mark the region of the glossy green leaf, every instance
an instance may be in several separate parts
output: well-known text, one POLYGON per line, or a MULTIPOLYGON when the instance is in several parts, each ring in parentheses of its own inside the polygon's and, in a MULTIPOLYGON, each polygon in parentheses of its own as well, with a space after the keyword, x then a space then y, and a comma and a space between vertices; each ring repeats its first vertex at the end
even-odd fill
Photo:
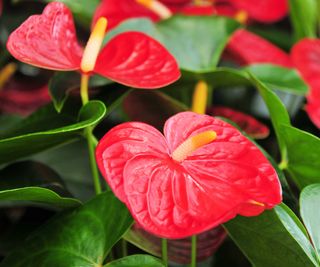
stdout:
POLYGON ((290 119, 287 111, 285 107, 276 94, 273 92, 266 86, 256 78, 253 76, 251 76, 252 81, 255 85, 263 99, 269 111, 271 119, 277 138, 282 158, 282 160, 286 160, 287 155, 286 144, 283 136, 280 131, 280 125, 285 124, 290 125, 290 119))
POLYGON ((233 32, 241 26, 236 21, 223 17, 201 16, 190 16, 176 15, 167 20, 164 20, 155 25, 150 21, 146 19, 135 19, 126 21, 107 35, 105 42, 109 40, 115 35, 121 32, 132 30, 144 32, 164 44, 169 51, 174 55, 181 69, 197 72, 215 70, 224 48, 233 32))
POLYGON ((125 257, 111 262, 103 266, 106 267, 165 267, 165 265, 158 259, 154 257, 147 255, 134 255, 126 257, 125 257))
POLYGON ((316 251, 318 262, 320 265, 320 230, 319 226, 320 218, 319 208, 320 198, 320 183, 305 187, 301 193, 300 198, 300 211, 304 224, 307 229, 311 239, 316 251))
POLYGON ((126 207, 118 200, 114 196, 110 191, 99 195, 84 205, 72 211, 67 211, 56 216, 37 231, 29 236, 22 245, 11 253, 0 265, 2 267, 52 266, 67 267, 85 267, 102 266, 105 258, 112 247, 122 236, 132 223, 132 219, 126 207))
POLYGON ((287 147, 288 155, 287 169, 296 183, 301 189, 308 185, 320 182, 320 156, 320 139, 317 137, 309 133, 287 125, 281 125, 280 132, 284 140, 287 147))
POLYGON ((272 89, 281 90, 292 93, 300 95, 305 95, 308 91, 308 87, 295 69, 290 69, 274 65, 266 64, 257 64, 251 65, 244 69, 251 73, 267 86, 272 89))
MULTIPOLYGON (((69 94, 76 89, 78 89, 81 81, 81 77, 80 73, 76 72, 57 72, 52 78, 49 83, 49 91, 55 107, 58 112, 60 112, 69 94)), ((100 76, 95 75, 90 78, 89 83, 89 88, 94 87, 103 86, 113 82, 100 76)))
POLYGON ((15 128, 11 128, 9 133, 8 131, 0 140, 0 164, 24 157, 72 140, 79 138, 84 128, 96 125, 104 116, 106 112, 106 107, 101 101, 91 101, 81 109, 78 116, 75 116, 74 112, 57 114, 52 105, 38 111, 19 123, 15 128))
POLYGON ((283 267, 313 267, 318 266, 314 255, 314 251, 306 232, 302 224, 290 209, 283 204, 281 204, 274 209, 266 211, 261 215, 254 217, 243 217, 239 216, 225 224, 224 225, 231 237, 255 267, 268 267, 272 266, 283 267))
POLYGON ((47 166, 38 162, 28 161, 22 161, 7 166, 0 171, 0 207, 3 203, 7 206, 12 206, 17 205, 23 201, 23 204, 30 203, 46 204, 47 205, 63 208, 74 207, 78 206, 82 203, 78 200, 70 197, 71 195, 66 189, 63 182, 57 173, 47 166))
POLYGON ((128 116, 132 121, 140 121, 152 125, 162 131, 165 121, 170 117, 176 114, 176 113, 188 110, 188 107, 179 102, 165 94, 158 91, 138 90, 134 90, 124 99, 123 106, 124 110, 128 116))
POLYGON ((290 16, 294 31, 296 41, 301 39, 307 37, 315 38, 316 36, 317 30, 318 2, 317 0, 289 0, 290 12, 290 16))

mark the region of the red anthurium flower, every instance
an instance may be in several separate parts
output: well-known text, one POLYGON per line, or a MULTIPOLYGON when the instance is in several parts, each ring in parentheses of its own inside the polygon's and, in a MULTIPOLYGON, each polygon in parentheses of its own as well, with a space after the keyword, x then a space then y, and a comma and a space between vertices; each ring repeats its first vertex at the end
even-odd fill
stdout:
POLYGON ((57 2, 51 2, 45 9, 41 15, 36 15, 32 16, 10 35, 7 45, 8 50, 14 57, 23 62, 44 68, 58 70, 79 70, 85 73, 89 73, 94 72, 117 82, 130 86, 138 88, 156 88, 164 86, 178 79, 180 75, 176 61, 173 57, 160 43, 144 34, 136 32, 127 32, 116 36, 99 52, 100 46, 102 42, 107 25, 107 20, 104 18, 99 19, 91 35, 87 45, 84 51, 79 45, 76 39, 76 34, 73 20, 71 12, 63 3, 57 2))
POLYGON ((246 216, 255 216, 281 202, 281 189, 277 174, 262 152, 236 129, 230 125, 220 120, 207 115, 201 115, 191 112, 182 112, 168 119, 164 127, 164 137, 158 130, 146 124, 137 122, 130 122, 119 125, 108 132, 99 143, 96 152, 97 163, 103 175, 118 198, 125 203, 138 223, 146 230, 158 236, 169 238, 182 238, 205 231, 231 219, 238 214, 246 216))
POLYGON ((232 36, 227 46, 226 50, 229 55, 241 65, 247 65, 257 63, 268 63, 290 68, 293 67, 290 57, 283 51, 271 43, 264 39, 250 32, 243 29, 239 29, 232 36))
POLYGON ((270 132, 268 127, 251 116, 236 110, 226 107, 218 106, 214 106, 216 107, 211 107, 207 112, 207 114, 214 116, 219 116, 227 118, 233 121, 250 136, 253 138, 257 139, 261 139, 266 138, 269 134, 270 132))
POLYGON ((315 125, 320 128, 320 39, 310 39, 306 38, 297 43, 292 49, 291 54, 293 62, 302 75, 304 79, 310 87, 310 91, 307 97, 308 102, 306 106, 306 110, 309 116, 315 125))
POLYGON ((270 23, 278 21, 282 19, 287 15, 288 11, 288 4, 287 0, 258 0, 260 1, 252 0, 227 0, 238 9, 247 12, 248 16, 256 21, 270 23))

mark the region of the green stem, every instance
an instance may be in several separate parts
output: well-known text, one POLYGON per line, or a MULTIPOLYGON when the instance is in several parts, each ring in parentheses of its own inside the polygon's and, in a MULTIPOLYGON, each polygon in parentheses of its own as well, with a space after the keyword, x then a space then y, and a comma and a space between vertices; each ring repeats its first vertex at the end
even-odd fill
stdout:
POLYGON ((165 267, 169 266, 168 265, 168 254, 167 239, 163 238, 162 239, 162 259, 165 265, 165 267))
MULTIPOLYGON (((99 175, 99 173, 95 159, 95 148, 97 143, 92 131, 94 130, 90 127, 85 128, 85 136, 87 140, 88 146, 90 163, 93 180, 95 191, 97 195, 101 193, 102 192, 101 187, 99 175)), ((89 101, 88 92, 89 75, 83 74, 81 78, 81 84, 80 91, 83 107, 89 101)))
POLYGON ((196 267, 197 251, 197 236, 195 235, 194 234, 191 238, 192 245, 191 248, 191 262, 190 267, 196 267))
POLYGON ((126 257, 128 254, 127 243, 125 239, 123 239, 122 238, 121 243, 122 257, 126 257))

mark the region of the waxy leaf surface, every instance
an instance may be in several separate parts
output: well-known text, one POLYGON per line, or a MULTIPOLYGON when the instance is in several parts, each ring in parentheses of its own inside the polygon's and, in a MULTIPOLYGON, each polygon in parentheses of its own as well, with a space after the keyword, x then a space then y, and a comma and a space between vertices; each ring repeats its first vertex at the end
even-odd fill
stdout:
POLYGON ((117 126, 107 133, 99 143, 96 152, 97 163, 102 173, 115 193, 127 206, 138 223, 148 231, 159 236, 174 238, 181 238, 202 232, 229 220, 239 214, 250 216, 258 215, 266 209, 270 209, 281 201, 281 189, 277 174, 272 166, 259 149, 232 126, 210 116, 187 112, 182 112, 170 118, 164 126, 164 137, 158 130, 144 123, 129 122, 117 126), (178 162, 172 159, 171 155, 178 146, 190 137, 209 130, 217 132, 217 138, 213 142, 195 150, 183 162, 178 162), (257 206, 256 202, 263 203, 257 206))
POLYGON ((244 253, 250 261, 253 266, 260 267, 268 267, 272 266, 283 267, 318 267, 314 254, 314 250, 311 243, 308 238, 306 230, 295 214, 285 205, 281 204, 274 209, 263 213, 259 216, 250 218, 238 217, 224 225, 230 236, 244 253))
POLYGON ((124 205, 114 197, 110 191, 97 196, 89 202, 74 210, 64 212, 59 214, 38 230, 29 236, 22 245, 14 250, 0 265, 2 267, 38 266, 83 267, 102 266, 105 258, 109 251, 131 225, 132 221, 129 213, 124 205))
POLYGON ((164 263, 160 260, 157 258, 147 255, 131 255, 111 262, 103 266, 106 267, 154 267, 165 267, 164 263))
POLYGON ((319 64, 320 56, 320 39, 303 39, 293 47, 291 55, 293 62, 302 75, 305 81, 309 84, 310 88, 309 93, 307 97, 307 101, 306 110, 310 118, 315 125, 320 129, 320 77, 319 79, 320 71, 320 62, 319 64))
POLYGON ((316 255, 320 265, 320 231, 319 227, 320 215, 319 211, 320 195, 320 184, 313 184, 308 186, 304 188, 300 196, 300 210, 301 216, 306 227, 316 251, 316 255))
POLYGON ((106 112, 106 107, 101 101, 91 101, 80 110, 78 119, 75 110, 75 106, 72 106, 72 111, 59 114, 56 112, 52 106, 48 106, 38 111, 16 125, 9 130, 5 134, 0 140, 0 163, 9 162, 44 150, 69 141, 78 139, 81 135, 84 128, 96 125, 104 116, 106 112))
POLYGON ((12 55, 17 59, 28 64, 49 69, 60 70, 74 70, 79 69, 82 54, 82 50, 77 41, 75 28, 71 12, 64 4, 57 2, 53 2, 46 7, 41 15, 34 15, 30 17, 16 30, 10 35, 7 44, 7 48, 12 55))

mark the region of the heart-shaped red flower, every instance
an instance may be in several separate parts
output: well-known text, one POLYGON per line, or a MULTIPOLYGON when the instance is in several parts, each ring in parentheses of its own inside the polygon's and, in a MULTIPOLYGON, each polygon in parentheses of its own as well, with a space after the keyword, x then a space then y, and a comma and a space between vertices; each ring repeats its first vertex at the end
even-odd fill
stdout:
POLYGON ((306 106, 306 110, 310 118, 315 125, 320 129, 320 39, 310 39, 306 38, 297 43, 292 49, 291 54, 293 62, 303 77, 310 87, 310 91, 306 98, 308 102, 306 106))
POLYGON ((280 49, 271 43, 255 34, 243 29, 239 29, 232 36, 227 46, 226 50, 229 55, 241 65, 247 65, 257 63, 268 63, 290 68, 293 67, 290 56, 280 49))
MULTIPOLYGON (((78 44, 73 20, 71 12, 63 3, 57 2, 53 2, 48 4, 42 14, 32 16, 10 35, 7 43, 7 47, 9 51, 16 59, 29 64, 48 69, 69 71, 67 70, 81 70, 80 65, 83 55, 83 50, 78 44)), ((180 76, 178 65, 173 57, 160 43, 144 34, 137 32, 127 32, 118 35, 106 44, 98 56, 97 61, 93 69, 94 72, 117 82, 130 86, 138 88, 150 88, 150 89, 162 87, 176 81, 180 76)))
POLYGON ((125 203, 138 223, 148 231, 159 236, 169 238, 181 238, 202 232, 230 220, 238 214, 246 216, 255 216, 281 202, 281 189, 277 174, 262 152, 236 129, 227 123, 207 115, 201 115, 191 112, 183 112, 171 117, 166 123, 164 129, 164 136, 156 129, 146 124, 137 122, 130 122, 119 125, 108 132, 99 143, 96 152, 96 157, 99 168, 117 197, 125 203), (193 150, 189 148, 194 145, 199 148, 193 150), (206 142, 202 138, 209 138, 206 142), (213 133, 217 134, 214 140, 213 133))

